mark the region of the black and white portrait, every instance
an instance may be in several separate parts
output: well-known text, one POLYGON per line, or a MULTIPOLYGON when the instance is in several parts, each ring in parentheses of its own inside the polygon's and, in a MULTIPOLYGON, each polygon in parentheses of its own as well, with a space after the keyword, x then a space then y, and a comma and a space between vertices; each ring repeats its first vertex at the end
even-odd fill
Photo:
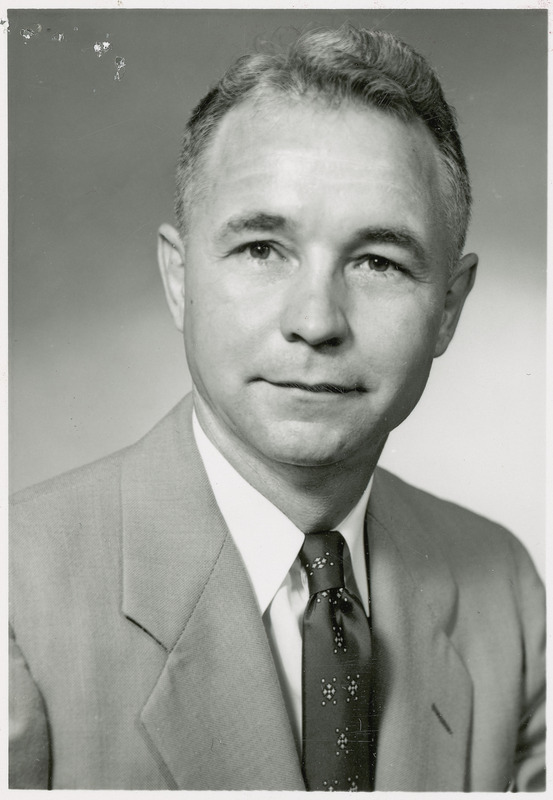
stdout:
POLYGON ((1 25, 8 44, 10 391, 10 784, 11 788, 395 791, 540 791, 545 783, 544 636, 546 157, 547 11, 517 9, 38 9, 13 9, 1 25))

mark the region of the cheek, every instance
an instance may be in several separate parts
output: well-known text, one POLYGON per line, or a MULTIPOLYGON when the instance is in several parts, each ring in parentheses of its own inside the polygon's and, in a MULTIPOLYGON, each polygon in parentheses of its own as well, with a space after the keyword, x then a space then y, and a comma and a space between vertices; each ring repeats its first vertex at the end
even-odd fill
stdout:
POLYGON ((432 361, 441 318, 441 312, 438 304, 430 302, 421 302, 414 297, 402 302, 384 303, 373 309, 373 313, 365 315, 367 353, 369 360, 377 359, 379 372, 382 377, 389 376, 401 380, 402 376, 408 378, 421 372, 427 373, 432 361))
POLYGON ((262 338, 258 320, 256 324, 255 314, 248 311, 248 305, 236 297, 230 297, 219 288, 213 286, 210 291, 193 292, 193 286, 187 297, 184 321, 184 337, 187 357, 192 369, 202 376, 204 381, 211 383, 219 382, 226 385, 241 374, 252 361, 260 346, 262 338))

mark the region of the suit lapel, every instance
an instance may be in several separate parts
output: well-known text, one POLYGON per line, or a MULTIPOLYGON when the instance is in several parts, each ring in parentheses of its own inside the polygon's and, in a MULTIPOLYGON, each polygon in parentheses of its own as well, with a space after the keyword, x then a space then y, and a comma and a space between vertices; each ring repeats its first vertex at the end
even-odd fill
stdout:
POLYGON ((304 789, 294 743, 272 658, 257 606, 238 554, 231 538, 227 537, 216 564, 180 639, 170 655, 165 668, 142 714, 142 720, 150 736, 169 768, 178 786, 190 789, 304 789))
POLYGON ((141 714, 142 727, 178 789, 304 789, 292 733, 262 620, 243 564, 218 509, 194 443, 191 428, 191 402, 187 400, 128 454, 123 466, 123 612, 144 629, 168 652, 166 664, 141 714))
POLYGON ((457 599, 455 584, 445 561, 403 498, 401 481, 380 470, 376 474, 367 517, 370 559, 371 610, 377 676, 375 688, 378 736, 375 788, 379 790, 413 791, 466 790, 472 707, 472 680, 448 636, 454 625, 457 599))

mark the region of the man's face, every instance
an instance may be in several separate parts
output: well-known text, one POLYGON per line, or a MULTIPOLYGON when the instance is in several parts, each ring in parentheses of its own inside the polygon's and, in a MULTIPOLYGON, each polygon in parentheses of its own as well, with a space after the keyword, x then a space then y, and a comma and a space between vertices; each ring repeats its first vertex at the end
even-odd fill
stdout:
POLYGON ((327 465, 358 458, 369 448, 375 449, 411 411, 422 393, 434 356, 443 352, 453 331, 445 309, 448 292, 448 241, 440 205, 438 150, 421 123, 407 125, 378 111, 347 105, 332 110, 320 104, 271 103, 256 108, 251 102, 235 108, 223 120, 209 149, 204 175, 206 187, 192 212, 184 252, 184 337, 189 366, 197 394, 200 418, 209 418, 229 444, 237 439, 248 451, 266 461, 300 465, 327 465))

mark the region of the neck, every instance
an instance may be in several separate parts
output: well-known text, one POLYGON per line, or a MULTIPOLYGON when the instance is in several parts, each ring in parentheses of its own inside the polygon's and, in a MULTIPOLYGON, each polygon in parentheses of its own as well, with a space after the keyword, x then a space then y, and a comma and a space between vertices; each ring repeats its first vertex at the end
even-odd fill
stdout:
POLYGON ((385 438, 373 448, 369 447, 356 457, 324 466, 301 466, 273 461, 266 458, 260 453, 254 452, 235 436, 228 432, 201 401, 194 404, 202 428, 208 437, 237 472, 281 511, 303 532, 334 529, 344 519, 357 503, 367 486, 385 442, 385 438))

